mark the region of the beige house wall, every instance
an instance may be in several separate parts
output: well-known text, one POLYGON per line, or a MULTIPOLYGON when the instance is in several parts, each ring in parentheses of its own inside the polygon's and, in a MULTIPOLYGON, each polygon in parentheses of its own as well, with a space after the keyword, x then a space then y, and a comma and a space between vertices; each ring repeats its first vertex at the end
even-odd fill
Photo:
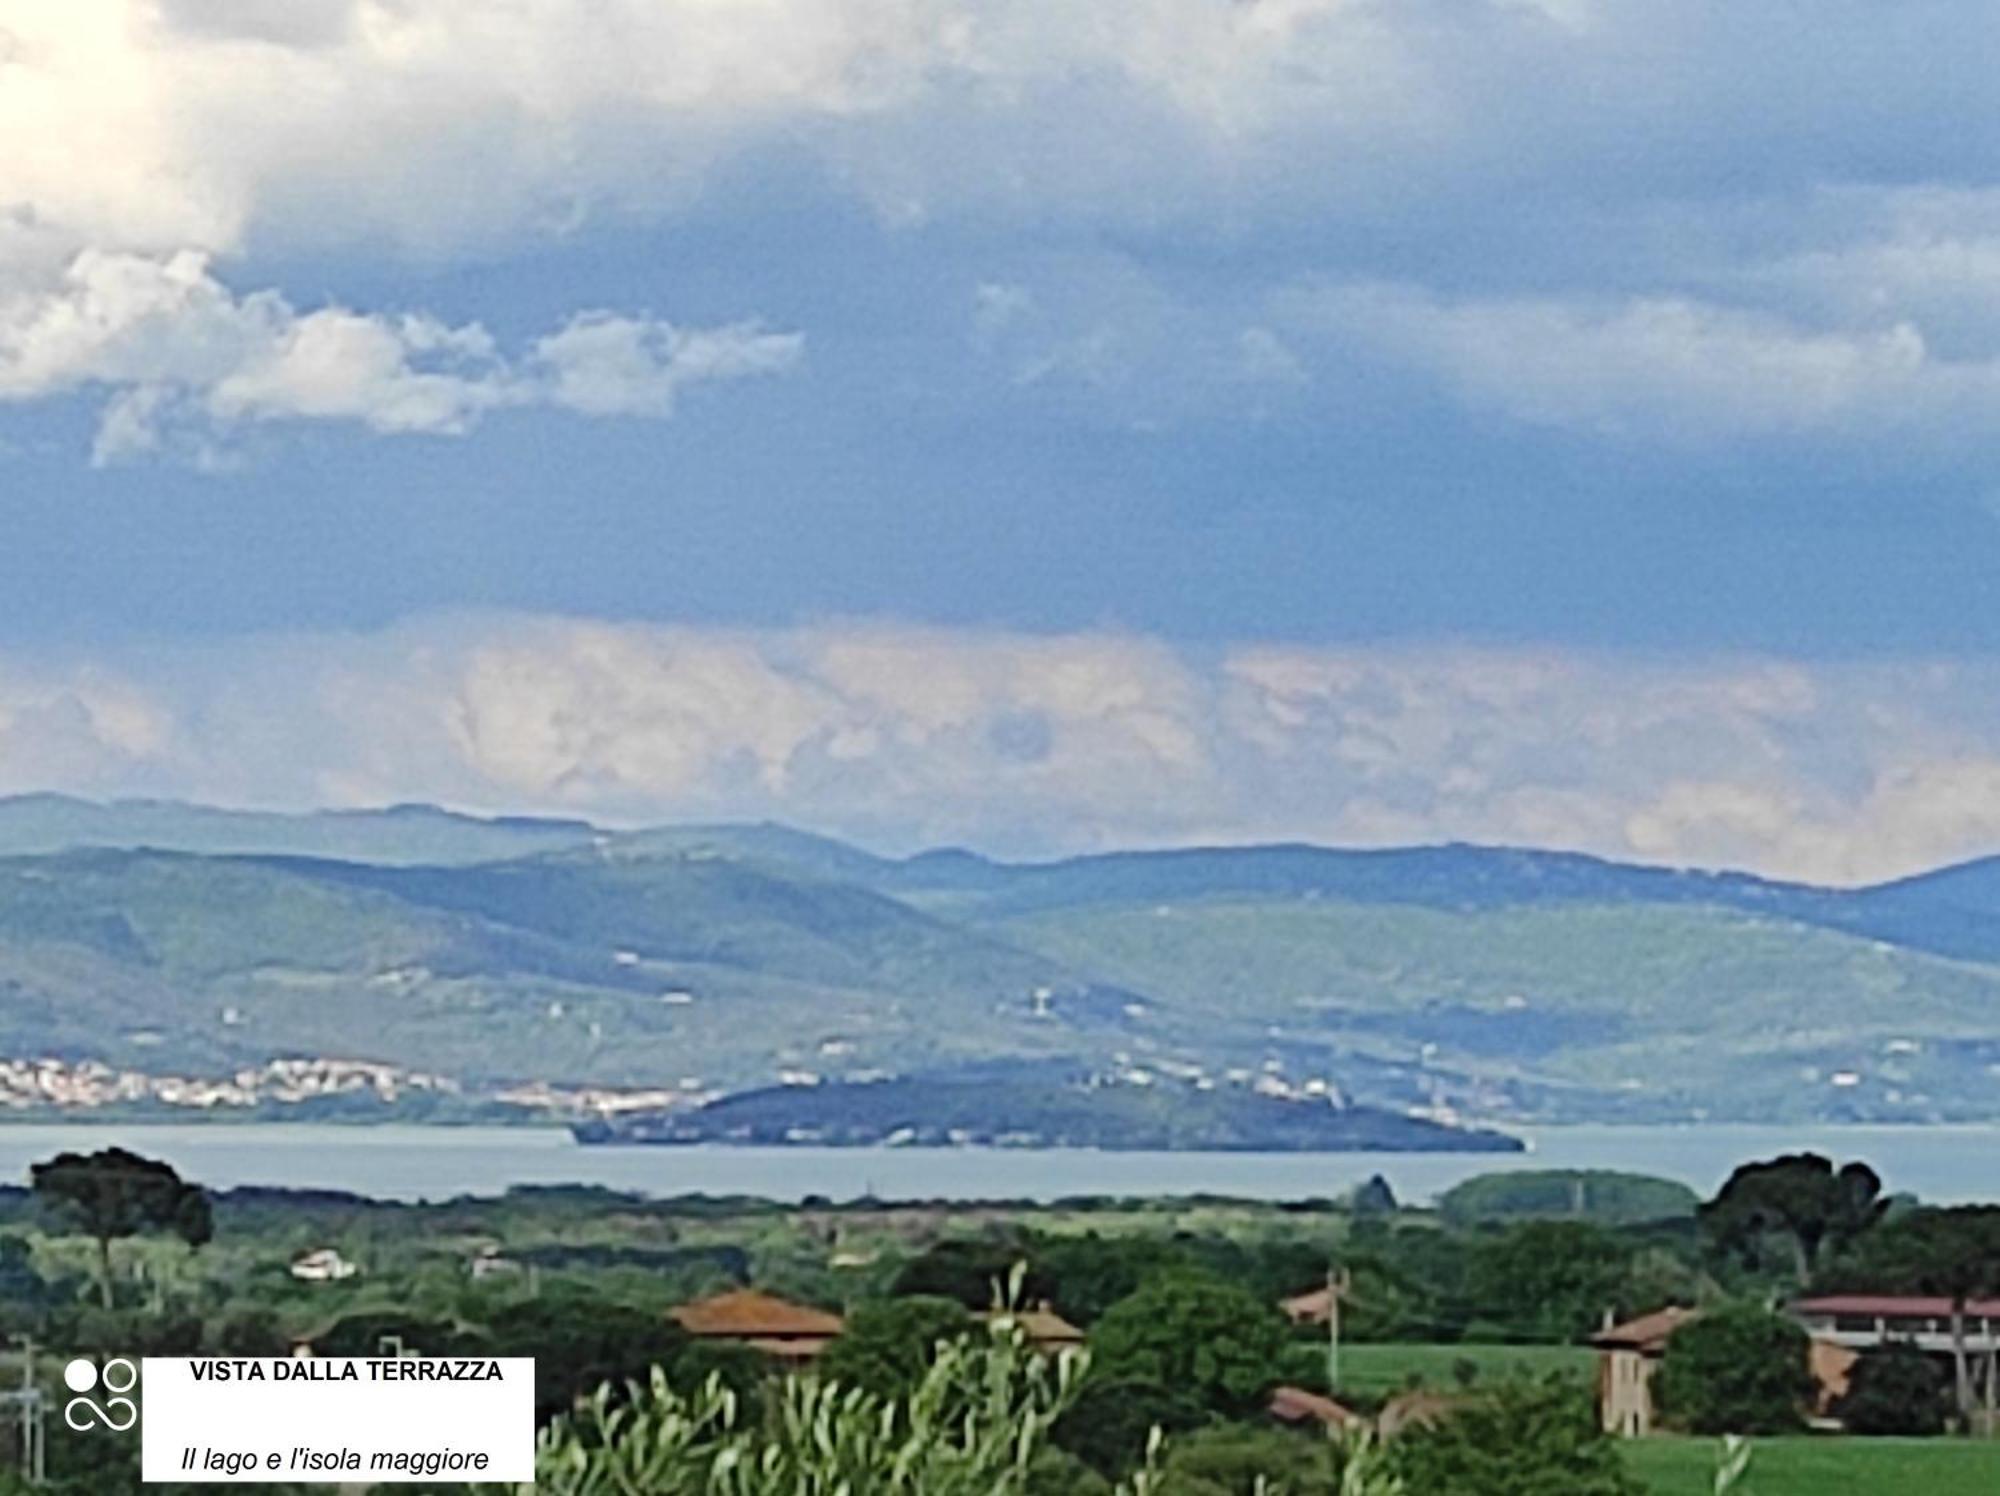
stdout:
POLYGON ((1599 1376, 1599 1400, 1603 1430, 1620 1437, 1645 1437, 1653 1431, 1654 1413, 1650 1384, 1656 1364, 1655 1360, 1634 1349, 1609 1349, 1600 1353, 1599 1376))

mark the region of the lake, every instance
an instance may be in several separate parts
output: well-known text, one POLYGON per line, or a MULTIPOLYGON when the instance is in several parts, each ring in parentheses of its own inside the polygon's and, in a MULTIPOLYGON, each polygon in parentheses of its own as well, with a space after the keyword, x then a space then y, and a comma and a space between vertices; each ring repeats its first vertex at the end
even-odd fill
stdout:
POLYGON ((583 1147, 559 1129, 281 1124, 11 1124, 0 1127, 0 1180, 26 1183, 29 1164, 59 1152, 117 1145, 169 1161, 186 1176, 214 1188, 250 1185, 327 1188, 407 1200, 500 1193, 512 1185, 584 1183, 649 1194, 741 1193, 794 1202, 808 1195, 910 1199, 1054 1198, 1083 1194, 1160 1195, 1212 1192, 1262 1200, 1336 1196, 1379 1172, 1404 1200, 1418 1204, 1472 1175, 1524 1168, 1613 1168, 1682 1180, 1706 1196, 1742 1161, 1802 1149, 1871 1162, 1890 1187, 1938 1203, 2000 1199, 2000 1126, 1908 1127, 1582 1126, 1521 1130, 1531 1149, 1523 1154, 1282 1154, 1105 1152, 1085 1150, 583 1147))

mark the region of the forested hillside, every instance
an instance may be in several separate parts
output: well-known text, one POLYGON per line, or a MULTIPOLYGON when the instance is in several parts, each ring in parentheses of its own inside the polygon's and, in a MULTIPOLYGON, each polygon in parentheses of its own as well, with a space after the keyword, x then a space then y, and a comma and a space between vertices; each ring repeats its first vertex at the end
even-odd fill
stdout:
POLYGON ((1286 847, 1127 854, 1021 866, 948 851, 898 861, 775 825, 610 832, 574 823, 481 821, 422 808, 338 816, 247 816, 186 806, 0 802, 0 844, 40 848, 0 860, 0 1040, 8 1055, 209 1073, 282 1055, 336 1056, 424 1068, 487 1087, 524 1083, 735 1090, 791 1079, 949 1074, 979 1062, 1062 1060, 1140 1085, 1159 1080, 1508 1118, 1926 1119, 1989 1116, 2000 1075, 2000 965, 1992 870, 1979 864, 1875 890, 1840 891, 1617 864, 1565 854, 1457 847, 1367 853, 1286 847))

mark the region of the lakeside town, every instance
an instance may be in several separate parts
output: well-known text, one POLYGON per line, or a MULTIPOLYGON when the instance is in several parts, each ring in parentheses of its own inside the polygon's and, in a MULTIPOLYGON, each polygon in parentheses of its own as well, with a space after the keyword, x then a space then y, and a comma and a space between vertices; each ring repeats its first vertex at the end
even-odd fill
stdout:
POLYGON ((302 1106, 332 1098, 370 1097, 389 1107, 408 1097, 459 1096, 462 1088, 450 1078, 372 1062, 323 1058, 274 1059, 260 1067, 240 1069, 222 1078, 153 1073, 112 1066, 99 1060, 0 1059, 0 1109, 36 1114, 51 1109, 84 1113, 150 1103, 192 1114, 269 1106, 302 1106))

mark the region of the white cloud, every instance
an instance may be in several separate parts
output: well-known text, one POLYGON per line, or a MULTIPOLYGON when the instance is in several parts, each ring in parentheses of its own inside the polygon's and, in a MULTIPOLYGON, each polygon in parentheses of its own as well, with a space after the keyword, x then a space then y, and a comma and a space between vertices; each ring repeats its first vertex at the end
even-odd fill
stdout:
MULTIPOLYGON (((1875 429, 1983 431, 1994 411, 2000 323, 1992 308, 1993 208, 1976 192, 1937 185, 1947 150, 1955 182, 1989 176, 1994 101, 1964 68, 2000 23, 1969 4, 1918 37, 1883 9, 1847 3, 1810 28, 1786 10, 1702 0, 1666 9, 1578 0, 1124 0, 1111 6, 955 0, 596 0, 582 24, 572 0, 71 0, 8 6, 0 29, 0 295, 89 251, 165 263, 189 250, 226 264, 259 250, 385 249, 429 260, 576 235, 598 221, 680 212, 749 160, 863 199, 891 223, 959 222, 984 244, 1061 222, 1115 225, 1115 235, 1057 234, 1060 242, 1168 243, 1229 269, 1224 302, 1313 270, 1345 292, 1340 317, 1382 355, 1431 368, 1466 399, 1526 421, 1598 430, 1739 436, 1873 422, 1875 429), (1426 274, 1478 294, 1370 290, 1366 277, 1426 274), (1971 329, 1947 305, 1986 304, 1971 329)), ((1276 321, 1230 315, 1220 336, 1147 278, 1021 287, 1001 254, 988 293, 979 314, 1004 379, 1085 403, 1171 383, 1185 364, 1265 388, 1251 409, 1314 372, 1314 352, 1276 321)), ((429 430, 474 422, 492 392, 417 367, 388 316, 314 327, 337 370, 286 370, 278 407, 324 405, 429 430), (342 374, 370 361, 383 371, 357 396, 342 374)), ((669 407, 706 334, 668 354, 658 331, 637 322, 558 345, 555 378, 576 409, 645 414, 669 407)), ((164 397, 141 385, 114 414, 113 445, 144 442, 164 397)))
POLYGON ((850 623, 759 633, 528 617, 459 617, 412 623, 376 634, 222 642, 142 659, 0 660, 0 789, 181 795, 239 804, 371 804, 423 798, 479 809, 583 814, 620 821, 776 817, 900 848, 956 842, 1033 855, 1133 844, 1290 839, 1366 845, 1457 840, 1567 847, 1670 864, 1739 867, 1816 881, 1868 882, 1995 850, 2000 831, 2000 667, 1922 661, 1849 665, 1725 659, 1675 663, 1556 650, 1348 649, 1266 645, 1209 653, 1120 634, 1021 635, 850 623))
POLYGON ((89 792, 105 792, 144 783, 153 765, 172 757, 178 745, 172 708, 130 675, 86 661, 58 667, 23 668, 0 658, 0 785, 19 786, 61 782, 89 792))
MULTIPOLYGON (((10 8, 0 118, 10 157, 0 168, 0 201, 19 200, 101 248, 234 250, 252 233, 321 242, 381 236, 427 249, 572 222, 578 210, 671 207, 722 157, 820 129, 817 154, 886 210, 963 193, 1008 196, 1030 169, 1073 194, 1113 186, 1137 164, 1156 180, 1168 162, 1132 135, 1146 124, 1183 134, 1199 147, 1180 163, 1266 132, 1302 110, 1343 118, 1370 135, 1382 110, 1422 112, 1437 85, 1419 60, 1424 38, 1382 25, 1341 0, 1230 6, 1195 0, 1149 0, 1094 14, 1051 0, 997 10, 953 0, 665 0, 599 0, 583 24, 568 0, 77 0, 10 8), (1056 129, 1041 101, 1063 97, 1111 130, 1056 129), (950 154, 988 169, 952 171, 950 154)), ((1493 5, 1477 25, 1504 24, 1513 6, 1493 5)))
POLYGON ((587 415, 663 416, 671 413, 679 390, 693 383, 783 372, 797 363, 804 342, 800 335, 769 332, 752 323, 710 329, 682 330, 661 322, 597 313, 581 316, 535 345, 532 363, 550 402, 587 415))
POLYGON ((1917 326, 1901 320, 1882 327, 1804 327, 1772 315, 1681 298, 1513 298, 1448 301, 1412 288, 1374 285, 1307 292, 1293 301, 1300 314, 1340 335, 1365 341, 1381 355, 1432 372, 1467 401, 1532 423, 1674 439, 1826 431, 1872 433, 1913 423, 1949 427, 2000 416, 2000 345, 1976 359, 1953 361, 1935 357, 1917 326))
POLYGON ((1809 29, 1788 12, 1697 0, 1669 11, 1589 0, 1408 0, 1393 7, 1345 0, 1125 0, 1094 8, 1060 0, 736 0, 595 0, 583 22, 571 0, 30 0, 2 19, 0 202, 29 203, 40 218, 105 249, 234 251, 246 241, 387 242, 430 250, 566 225, 595 210, 661 212, 685 202, 719 162, 771 147, 797 151, 886 212, 922 221, 963 204, 1208 225, 1217 211, 1310 215, 1330 203, 1375 212, 1383 201, 1593 188, 1597 200, 1688 185, 1691 162, 1706 162, 1721 192, 1741 196, 1733 165, 1754 160, 1761 181, 1852 180, 1859 145, 1879 181, 1933 160, 1936 135, 1991 107, 1990 92, 1954 63, 1991 37, 1994 21, 1974 5, 1916 36, 1892 15, 1850 3, 1809 29), (1840 109, 1871 82, 1875 109, 1840 109))
POLYGON ((451 327, 429 316, 365 314, 334 306, 301 313, 275 291, 236 296, 213 276, 204 257, 189 250, 162 258, 91 251, 82 252, 53 285, 0 296, 0 402, 35 400, 87 389, 109 394, 94 450, 99 462, 115 462, 174 445, 209 454, 226 434, 250 425, 295 421, 347 422, 384 434, 460 435, 493 409, 543 404, 591 415, 666 416, 678 391, 694 383, 784 371, 798 359, 802 340, 747 324, 688 331, 654 320, 592 313, 539 341, 524 360, 510 361, 478 325, 451 327))

